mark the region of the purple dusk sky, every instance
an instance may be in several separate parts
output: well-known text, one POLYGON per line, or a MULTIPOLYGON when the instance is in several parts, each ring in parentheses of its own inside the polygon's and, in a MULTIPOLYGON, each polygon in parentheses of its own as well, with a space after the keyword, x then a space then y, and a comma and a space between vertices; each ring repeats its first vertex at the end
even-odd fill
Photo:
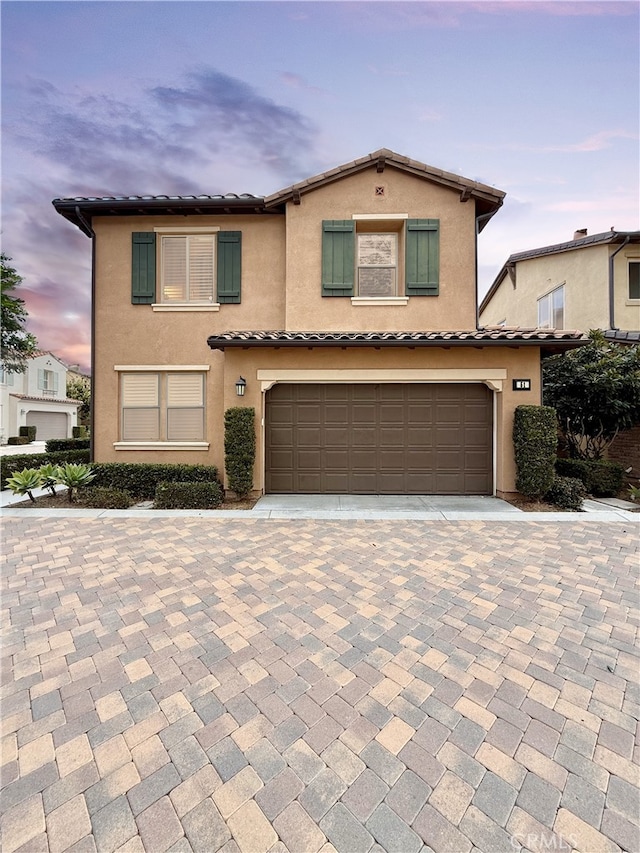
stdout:
POLYGON ((382 147, 507 191, 506 203, 479 238, 479 289, 482 297, 509 254, 571 239, 576 228, 595 232, 639 229, 638 171, 639 5, 634 2, 520 0, 516 2, 157 2, 5 2, 2 9, 3 187, 3 248, 25 281, 20 289, 41 348, 87 368, 90 362, 90 240, 55 213, 50 201, 55 197, 132 194, 269 193, 382 147))

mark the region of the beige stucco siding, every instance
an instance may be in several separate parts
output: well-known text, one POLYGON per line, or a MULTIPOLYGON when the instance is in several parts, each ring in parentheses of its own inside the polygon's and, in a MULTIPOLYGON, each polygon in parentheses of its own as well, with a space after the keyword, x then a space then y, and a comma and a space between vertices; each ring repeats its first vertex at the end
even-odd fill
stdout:
MULTIPOLYGON (((225 408, 239 404, 235 392, 235 378, 240 374, 247 379, 247 389, 241 405, 255 407, 258 449, 254 475, 254 487, 261 491, 264 486, 264 465, 263 442, 264 395, 257 371, 290 369, 320 371, 321 381, 332 383, 340 381, 353 382, 350 371, 361 369, 392 370, 404 371, 404 378, 396 381, 412 381, 411 371, 424 369, 460 371, 460 381, 465 381, 465 370, 504 369, 507 373, 500 392, 496 392, 496 436, 498 449, 495 461, 496 471, 496 488, 499 493, 515 492, 515 467, 512 442, 513 412, 518 404, 540 404, 539 348, 535 347, 478 349, 463 347, 452 348, 380 349, 299 348, 274 350, 268 349, 228 349, 225 354, 223 398, 225 408), (512 392, 513 378, 531 378, 531 392, 512 392), (329 381, 325 377, 325 371, 335 371, 329 381)), ((449 372, 443 381, 451 381, 449 372)), ((304 382, 312 381, 306 373, 304 382)))
MULTIPOLYGON (((483 325, 493 325, 505 320, 507 326, 535 327, 538 321, 537 306, 538 299, 563 284, 565 289, 565 305, 564 328, 588 331, 593 328, 609 329, 609 258, 619 246, 601 245, 587 247, 517 262, 514 286, 511 276, 507 274, 488 305, 481 313, 480 320, 483 325)), ((619 329, 640 330, 640 303, 628 300, 628 271, 629 257, 640 257, 640 249, 635 245, 620 250, 614 260, 614 288, 615 324, 619 329)))
MULTIPOLYGON (((475 206, 473 199, 461 204, 459 193, 388 167, 380 174, 373 168, 322 187, 309 194, 303 194, 299 205, 289 203, 287 209, 287 279, 286 328, 290 330, 350 330, 354 331, 451 330, 475 328, 475 206), (321 285, 322 220, 350 220, 354 214, 377 214, 382 219, 391 214, 406 214, 409 218, 440 219, 440 296, 410 298, 407 305, 355 306, 349 297, 322 297, 321 285), (384 187, 384 196, 375 195, 378 186, 384 187)), ((402 251, 400 247, 400 279, 402 275, 402 251)))
POLYGON ((207 345, 207 336, 232 328, 252 328, 257 324, 267 328, 281 328, 284 321, 284 222, 281 216, 222 217, 180 217, 179 226, 214 226, 222 230, 241 230, 243 235, 242 254, 242 303, 221 305, 219 311, 155 312, 150 304, 131 305, 131 233, 137 231, 152 231, 157 227, 177 225, 174 217, 148 217, 96 218, 93 223, 96 234, 96 324, 94 345, 96 354, 94 399, 96 407, 94 434, 96 461, 165 461, 221 465, 222 457, 222 404, 220 396, 223 355, 212 352, 207 345), (210 451, 116 451, 113 445, 120 435, 118 376, 113 365, 207 365, 206 434, 210 451))

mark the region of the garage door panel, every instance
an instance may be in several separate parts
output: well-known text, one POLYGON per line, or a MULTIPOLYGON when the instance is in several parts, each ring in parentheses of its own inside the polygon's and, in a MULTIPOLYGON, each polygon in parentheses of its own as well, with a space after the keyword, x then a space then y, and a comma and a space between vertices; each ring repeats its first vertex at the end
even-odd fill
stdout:
POLYGON ((350 493, 349 482, 349 476, 347 472, 326 472, 324 478, 324 487, 322 490, 323 493, 334 494, 346 494, 350 493))
POLYGON ((319 426, 312 427, 306 426, 300 426, 297 431, 298 441, 298 446, 308 447, 312 447, 316 448, 320 445, 322 432, 319 426))
POLYGON ((324 443, 326 447, 335 447, 348 448, 349 444, 349 431, 345 426, 337 427, 331 426, 324 429, 324 443))
POLYGON ((492 395, 484 385, 392 384, 373 385, 275 385, 267 394, 266 419, 266 488, 268 492, 388 494, 402 493, 445 494, 490 494, 492 490, 492 395))
POLYGON ((323 453, 325 470, 332 470, 337 469, 345 472, 349 470, 349 464, 350 456, 348 450, 342 450, 330 449, 326 448, 323 453))
POLYGON ((317 450, 299 450, 297 454, 295 454, 295 459, 298 470, 308 470, 320 471, 322 467, 322 455, 321 451, 316 449, 317 450))
POLYGON ((366 447, 370 448, 377 446, 377 430, 371 427, 367 428, 361 427, 362 426, 357 427, 354 425, 351 437, 352 443, 352 447, 357 448, 366 447))
POLYGON ((404 471, 405 467, 405 455, 404 450, 391 451, 387 450, 381 454, 379 465, 381 472, 394 470, 395 471, 404 471))
POLYGON ((33 410, 29 410, 26 414, 25 420, 26 426, 36 426, 36 439, 40 441, 44 440, 60 438, 67 438, 67 433, 68 419, 67 414, 60 412, 50 412, 33 410))
POLYGON ((406 442, 405 437, 405 430, 403 426, 396 426, 392 427, 381 427, 378 433, 379 441, 381 448, 404 447, 406 442))

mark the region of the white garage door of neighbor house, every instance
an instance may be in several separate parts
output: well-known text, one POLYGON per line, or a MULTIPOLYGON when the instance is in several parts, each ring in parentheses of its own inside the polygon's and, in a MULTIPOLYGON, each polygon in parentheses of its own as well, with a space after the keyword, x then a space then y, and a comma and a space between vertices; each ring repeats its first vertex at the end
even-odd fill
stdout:
POLYGON ((57 438, 67 438, 67 414, 58 412, 28 411, 26 417, 26 426, 33 426, 37 427, 36 440, 40 441, 57 438))

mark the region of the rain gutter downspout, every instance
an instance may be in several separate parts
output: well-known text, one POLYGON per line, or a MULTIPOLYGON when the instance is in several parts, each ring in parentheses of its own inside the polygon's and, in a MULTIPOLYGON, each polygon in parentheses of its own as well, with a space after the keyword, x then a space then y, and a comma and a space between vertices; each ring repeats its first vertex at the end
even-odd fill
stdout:
POLYGON ((622 243, 609 257, 609 328, 612 330, 616 330, 615 322, 614 301, 614 258, 630 241, 631 238, 628 234, 622 243))
POLYGON ((481 229, 479 224, 489 220, 494 215, 494 211, 486 214, 478 215, 475 220, 476 225, 475 230, 475 320, 476 330, 481 330, 479 318, 478 281, 478 236, 481 229))
POLYGON ((94 461, 94 424, 95 418, 94 414, 95 410, 94 402, 95 362, 95 301, 96 279, 96 265, 95 261, 96 235, 90 223, 84 216, 81 211, 79 206, 76 206, 75 211, 77 217, 84 227, 87 234, 91 238, 92 244, 91 275, 91 371, 90 385, 91 393, 90 418, 90 460, 94 461))

